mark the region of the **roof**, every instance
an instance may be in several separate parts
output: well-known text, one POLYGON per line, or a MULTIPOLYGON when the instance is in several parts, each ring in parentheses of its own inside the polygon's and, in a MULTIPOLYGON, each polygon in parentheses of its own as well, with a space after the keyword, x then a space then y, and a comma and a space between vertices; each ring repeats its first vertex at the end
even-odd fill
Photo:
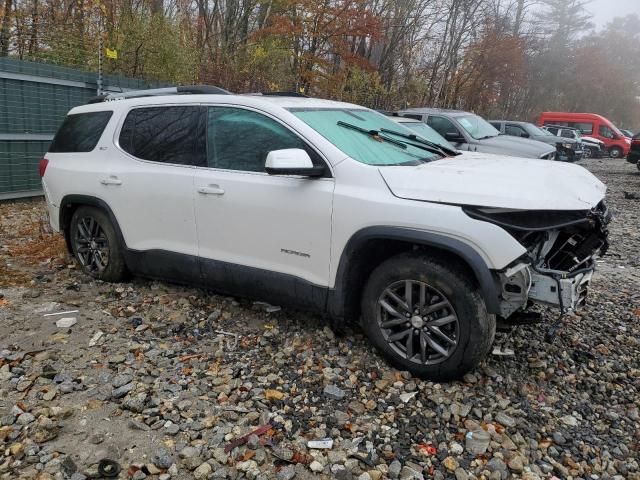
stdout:
POLYGON ((225 104, 251 106, 269 111, 278 106, 285 109, 298 108, 337 109, 366 109, 366 107, 348 103, 322 99, 299 97, 225 94, 168 94, 166 95, 143 96, 106 101, 79 106, 72 109, 70 113, 79 113, 109 110, 118 110, 127 109, 133 106, 160 105, 172 105, 202 103, 225 104))
POLYGON ((396 116, 389 116, 390 119, 398 123, 424 123, 420 120, 408 117, 396 116))
POLYGON ((464 115, 468 115, 472 113, 470 112, 459 110, 438 108, 420 107, 415 108, 405 109, 400 112, 403 113, 410 113, 433 114, 443 114, 455 116, 464 115))

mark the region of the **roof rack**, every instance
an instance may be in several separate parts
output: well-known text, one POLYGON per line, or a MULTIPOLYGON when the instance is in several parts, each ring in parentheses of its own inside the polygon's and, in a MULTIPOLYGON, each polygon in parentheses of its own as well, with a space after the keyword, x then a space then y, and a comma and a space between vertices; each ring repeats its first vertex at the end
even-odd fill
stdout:
POLYGON ((97 103, 109 101, 155 96, 183 94, 222 94, 227 95, 232 93, 220 87, 205 85, 194 85, 192 86, 181 86, 161 88, 154 89, 136 90, 119 93, 112 93, 90 98, 87 103, 97 103))
POLYGON ((293 92, 283 91, 276 91, 272 92, 261 92, 261 95, 266 96, 275 96, 292 97, 311 98, 307 95, 302 93, 291 91, 293 92))

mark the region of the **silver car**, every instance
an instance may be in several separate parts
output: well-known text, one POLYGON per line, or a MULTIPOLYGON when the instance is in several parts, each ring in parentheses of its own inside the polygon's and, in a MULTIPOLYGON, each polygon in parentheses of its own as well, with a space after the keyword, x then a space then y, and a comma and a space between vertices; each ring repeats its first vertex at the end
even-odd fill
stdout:
POLYGON ((458 149, 463 150, 528 158, 536 158, 548 160, 555 160, 556 154, 556 147, 539 141, 503 135, 483 118, 469 112, 445 109, 423 108, 413 108, 397 112, 399 115, 423 121, 435 130, 458 149))

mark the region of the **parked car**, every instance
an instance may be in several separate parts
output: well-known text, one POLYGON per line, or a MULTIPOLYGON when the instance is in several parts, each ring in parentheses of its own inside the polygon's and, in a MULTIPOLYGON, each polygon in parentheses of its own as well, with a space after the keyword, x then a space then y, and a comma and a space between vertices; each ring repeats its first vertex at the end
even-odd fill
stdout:
POLYGON ((563 161, 568 161, 572 162, 580 160, 583 155, 583 146, 580 139, 570 138, 559 138, 529 122, 496 120, 491 120, 488 122, 501 133, 507 135, 523 138, 527 138, 556 146, 556 159, 563 161))
POLYGON ((629 153, 627 157, 628 162, 636 164, 640 170, 640 133, 639 133, 633 137, 629 153))
POLYGON ((482 118, 472 113, 454 110, 425 108, 413 108, 398 112, 399 115, 423 121, 460 150, 473 151, 519 157, 551 160, 555 159, 556 149, 545 143, 532 140, 501 135, 492 125, 482 118))
POLYGON ((464 153, 458 150, 449 142, 432 128, 421 121, 412 118, 399 116, 395 115, 391 115, 391 119, 397 123, 411 130, 423 138, 453 152, 455 152, 454 155, 460 155, 464 153))
POLYGON ((614 124, 604 117, 596 114, 588 113, 543 112, 540 116, 538 123, 540 127, 551 125, 562 126, 566 126, 579 129, 583 135, 593 137, 603 142, 609 155, 613 158, 621 158, 629 153, 630 142, 614 124))
POLYGON ((629 138, 633 138, 634 136, 633 132, 627 129, 620 129, 620 130, 625 137, 629 138))
POLYGON ((557 138, 579 140, 583 146, 583 158, 602 158, 607 153, 605 143, 590 137, 584 137, 579 129, 563 126, 549 125, 542 128, 545 131, 557 138))
POLYGON ((595 259, 606 252, 609 216, 605 201, 606 186, 584 168, 571 164, 489 156, 472 160, 452 156, 380 113, 352 104, 303 97, 232 95, 214 87, 177 87, 109 95, 102 102, 79 106, 69 112, 39 166, 52 228, 63 233, 68 246, 85 273, 102 281, 122 281, 129 273, 206 287, 230 295, 250 297, 319 311, 338 325, 359 320, 371 342, 393 364, 416 375, 440 380, 457 378, 476 366, 491 349, 497 317, 514 320, 533 304, 552 305, 567 313, 582 306, 595 268, 595 259))

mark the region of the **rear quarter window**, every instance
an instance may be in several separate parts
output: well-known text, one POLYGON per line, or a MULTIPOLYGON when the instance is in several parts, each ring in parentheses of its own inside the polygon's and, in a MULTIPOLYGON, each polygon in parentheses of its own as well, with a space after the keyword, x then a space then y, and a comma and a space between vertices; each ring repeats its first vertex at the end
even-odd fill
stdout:
POLYGON ((71 114, 66 117, 50 145, 49 152, 58 153, 91 152, 97 144, 113 113, 112 111, 101 111, 99 112, 94 112, 71 114))

